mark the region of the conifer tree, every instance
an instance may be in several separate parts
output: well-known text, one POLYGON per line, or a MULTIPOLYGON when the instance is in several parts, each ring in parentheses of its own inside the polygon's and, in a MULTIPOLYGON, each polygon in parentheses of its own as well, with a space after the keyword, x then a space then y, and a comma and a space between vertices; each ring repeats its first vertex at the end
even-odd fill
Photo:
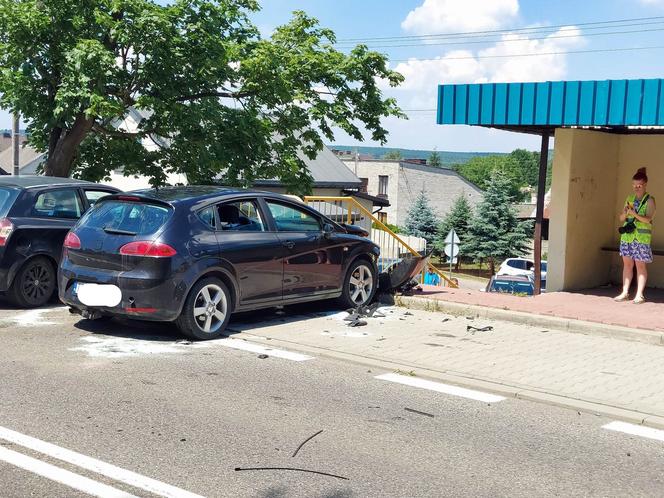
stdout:
POLYGON ((432 244, 436 236, 439 220, 433 211, 423 190, 417 198, 409 210, 405 226, 405 234, 425 238, 428 244, 432 244))
MULTIPOLYGON (((453 228, 461 241, 465 240, 469 224, 473 215, 471 207, 465 196, 462 193, 455 201, 452 208, 442 220, 438 228, 438 234, 434 242, 434 247, 437 252, 442 254, 445 246, 445 239, 453 228)), ((456 267, 458 271, 459 263, 461 258, 457 258, 457 263, 456 267)))
POLYGON ((488 181, 483 200, 477 207, 475 214, 471 220, 465 239, 461 244, 461 253, 480 261, 487 261, 493 275, 496 264, 506 258, 522 255, 528 250, 528 245, 532 235, 531 223, 518 221, 515 210, 512 206, 514 200, 510 195, 510 179, 506 174, 500 171, 494 171, 488 181))

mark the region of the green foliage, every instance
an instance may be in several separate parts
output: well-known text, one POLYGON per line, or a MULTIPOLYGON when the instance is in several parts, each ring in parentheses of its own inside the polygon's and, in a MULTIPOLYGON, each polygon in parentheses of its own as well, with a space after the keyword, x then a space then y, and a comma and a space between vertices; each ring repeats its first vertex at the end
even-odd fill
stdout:
POLYGON ((424 192, 421 192, 409 210, 404 231, 405 234, 425 238, 428 244, 433 243, 436 235, 439 222, 437 217, 430 206, 429 202, 424 192))
POLYGON ((537 188, 539 167, 539 153, 520 149, 516 149, 509 154, 505 155, 493 155, 473 158, 469 162, 456 166, 455 170, 467 179, 485 190, 494 171, 502 171, 509 180, 508 188, 510 196, 517 202, 525 200, 527 195, 522 192, 523 187, 537 188))
POLYGON ((399 150, 392 150, 388 152, 383 156, 383 159, 388 160, 400 160, 404 158, 399 150))
POLYGON ((443 219, 439 225, 438 232, 434 242, 434 248, 440 254, 444 253, 445 239, 451 230, 454 229, 459 239, 463 241, 466 237, 468 226, 472 218, 472 209, 465 196, 462 193, 455 201, 452 208, 443 219))
POLYGON ((270 39, 263 39, 248 17, 259 9, 257 0, 174 0, 163 6, 151 0, 0 0, 0 107, 20 112, 27 124, 32 145, 47 153, 46 174, 69 176, 72 172, 89 179, 101 179, 119 165, 128 174, 147 174, 155 185, 163 184, 168 173, 186 173, 191 181, 208 183, 221 175, 224 184, 249 185, 256 179, 278 177, 297 193, 309 191, 311 178, 298 151, 313 159, 326 141, 333 141, 336 127, 360 141, 365 133, 373 140, 384 143, 388 134, 380 119, 389 116, 405 117, 392 98, 384 98, 377 83, 380 79, 396 87, 404 78, 388 68, 387 57, 359 45, 346 54, 334 48, 335 34, 302 12, 295 12, 289 23, 276 28, 270 39), (145 115, 135 132, 117 128, 132 107, 145 115))
POLYGON ((440 155, 436 149, 434 148, 429 157, 427 160, 427 164, 430 166, 439 168, 442 167, 442 160, 440 155))
POLYGON ((490 177, 485 191, 483 200, 477 207, 475 215, 470 222, 465 240, 462 239, 461 252, 477 261, 488 261, 493 275, 497 263, 508 257, 518 256, 523 254, 527 251, 532 229, 530 222, 519 222, 512 207, 513 199, 509 194, 510 179, 503 171, 494 171, 490 177))
MULTIPOLYGON (((401 228, 396 225, 388 223, 386 223, 382 224, 394 233, 397 234, 401 233, 401 228)), ((382 226, 375 222, 372 223, 372 228, 382 230, 383 228, 382 226)))

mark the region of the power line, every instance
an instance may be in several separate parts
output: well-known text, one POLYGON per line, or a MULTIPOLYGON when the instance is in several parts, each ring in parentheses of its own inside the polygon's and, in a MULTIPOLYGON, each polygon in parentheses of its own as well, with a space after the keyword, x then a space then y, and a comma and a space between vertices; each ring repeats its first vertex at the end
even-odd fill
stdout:
POLYGON ((650 16, 652 17, 630 18, 622 19, 580 23, 570 23, 538 27, 526 27, 495 30, 471 31, 463 32, 420 35, 411 35, 383 37, 356 38, 338 39, 336 43, 355 42, 382 41, 391 40, 419 39, 434 38, 446 38, 464 36, 482 35, 530 31, 534 31, 549 30, 559 28, 568 28, 572 25, 576 27, 585 26, 594 26, 632 22, 641 21, 646 21, 658 19, 664 19, 664 16, 650 16))
POLYGON ((459 41, 436 43, 402 44, 396 45, 388 45, 372 46, 371 49, 382 48, 394 48, 417 47, 452 45, 485 44, 492 43, 502 43, 527 42, 537 40, 548 40, 570 38, 575 38, 597 36, 602 36, 639 33, 656 32, 664 31, 664 28, 646 29, 596 33, 551 36, 530 38, 508 39, 479 40, 469 41, 459 41))
POLYGON ((613 48, 609 49, 599 49, 555 52, 547 52, 524 54, 508 54, 485 56, 442 57, 432 58, 419 58, 413 57, 409 59, 390 59, 390 62, 430 61, 466 60, 502 58, 533 57, 551 55, 585 54, 590 53, 615 52, 634 51, 660 49, 664 49, 664 46, 659 46, 637 47, 613 48))

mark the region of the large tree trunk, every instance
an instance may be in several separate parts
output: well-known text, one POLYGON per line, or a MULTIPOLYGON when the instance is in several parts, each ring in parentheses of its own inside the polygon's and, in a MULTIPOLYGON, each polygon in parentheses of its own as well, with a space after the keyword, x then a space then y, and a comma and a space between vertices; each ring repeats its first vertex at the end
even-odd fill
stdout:
POLYGON ((50 136, 48 158, 44 168, 45 175, 50 176, 67 177, 70 175, 74 161, 80 145, 92 128, 95 120, 84 117, 86 116, 82 114, 77 117, 72 128, 65 132, 60 128, 53 129, 50 136))

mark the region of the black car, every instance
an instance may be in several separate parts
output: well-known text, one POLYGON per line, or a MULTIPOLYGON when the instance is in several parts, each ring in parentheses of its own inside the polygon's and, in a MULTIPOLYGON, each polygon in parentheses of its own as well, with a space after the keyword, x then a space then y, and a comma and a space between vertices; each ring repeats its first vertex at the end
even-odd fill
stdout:
POLYGON ((103 196, 118 192, 118 189, 78 180, 40 176, 0 176, 0 291, 15 304, 21 307, 35 307, 43 305, 51 299, 55 290, 57 270, 66 234, 90 206, 103 196))
POLYGON ((376 260, 380 249, 367 238, 353 234, 304 204, 277 194, 215 187, 191 186, 138 191, 106 197, 81 219, 67 237, 59 274, 60 299, 87 318, 117 315, 157 321, 174 321, 183 333, 195 339, 211 339, 222 333, 232 313, 300 302, 337 298, 345 308, 368 304, 377 288, 376 260))

